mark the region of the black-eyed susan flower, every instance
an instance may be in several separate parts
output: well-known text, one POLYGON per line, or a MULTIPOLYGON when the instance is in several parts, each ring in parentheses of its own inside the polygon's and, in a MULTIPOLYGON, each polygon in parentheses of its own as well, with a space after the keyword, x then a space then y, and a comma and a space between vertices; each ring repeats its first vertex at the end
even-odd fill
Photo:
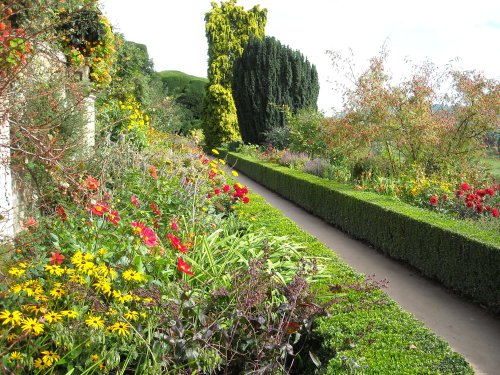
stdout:
POLYGON ((37 335, 38 335, 44 332, 44 326, 43 324, 38 322, 37 319, 33 318, 26 318, 21 321, 21 328, 25 331, 33 332, 37 335))
POLYGON ((45 314, 44 317, 49 323, 57 323, 62 321, 62 314, 55 312, 49 312, 45 314))
POLYGON ((103 328, 104 326, 104 321, 101 317, 97 316, 89 316, 85 321, 85 322, 87 325, 88 326, 96 329, 103 328))
POLYGON ((130 334, 129 329, 130 329, 130 325, 126 323, 122 322, 118 322, 108 327, 109 331, 116 333, 121 336, 125 336, 129 334, 130 334))
POLYGON ((64 268, 56 264, 52 265, 47 265, 44 267, 45 271, 47 271, 52 275, 61 276, 63 275, 65 271, 64 268))
POLYGON ((8 272, 10 274, 14 276, 19 277, 23 276, 25 273, 25 269, 20 268, 16 267, 11 267, 8 272))
POLYGON ((65 296, 66 292, 61 285, 56 285, 50 292, 50 294, 55 300, 60 299, 64 294, 65 296))
POLYGON ((22 313, 19 311, 14 311, 10 312, 9 310, 4 310, 0 315, 0 319, 2 319, 3 320, 2 325, 5 325, 10 323, 13 327, 21 324, 22 318, 22 313))
POLYGON ((60 357, 57 353, 47 350, 41 352, 42 356, 43 363, 48 367, 52 367, 51 366, 59 361, 60 357))
POLYGON ((77 312, 73 310, 63 310, 62 312, 61 310, 61 315, 65 316, 71 319, 73 319, 78 317, 78 312, 77 312))
POLYGON ((129 311, 125 313, 124 316, 127 320, 134 321, 138 319, 139 317, 139 313, 136 311, 129 311))
POLYGON ((14 352, 11 352, 9 357, 10 361, 18 361, 22 360, 23 356, 20 352, 16 351, 12 351, 14 352))
POLYGON ((139 282, 145 279, 145 276, 140 272, 133 270, 125 270, 122 275, 125 280, 130 281, 137 281, 139 282))
POLYGON ((51 366, 49 366, 43 362, 42 358, 37 358, 34 362, 34 368, 40 369, 44 369, 49 367, 51 366))

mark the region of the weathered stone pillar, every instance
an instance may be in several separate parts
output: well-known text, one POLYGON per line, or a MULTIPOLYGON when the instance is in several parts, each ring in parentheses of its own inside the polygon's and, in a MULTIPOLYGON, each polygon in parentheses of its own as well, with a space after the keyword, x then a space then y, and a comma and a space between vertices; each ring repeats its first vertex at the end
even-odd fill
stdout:
POLYGON ((93 149, 95 145, 95 129, 96 125, 95 114, 95 100, 96 98, 94 94, 91 94, 85 98, 86 123, 85 132, 85 138, 86 148, 85 146, 87 152, 92 153, 93 149))
POLYGON ((12 177, 10 161, 10 126, 8 116, 6 101, 0 98, 0 242, 8 241, 14 237, 14 201, 12 186, 12 177))

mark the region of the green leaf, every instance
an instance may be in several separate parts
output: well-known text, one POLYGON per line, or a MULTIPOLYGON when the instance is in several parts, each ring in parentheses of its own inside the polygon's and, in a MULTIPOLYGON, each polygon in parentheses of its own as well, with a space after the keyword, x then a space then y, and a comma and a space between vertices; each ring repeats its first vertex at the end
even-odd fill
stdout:
POLYGON ((316 367, 320 367, 321 366, 321 362, 317 356, 313 353, 310 350, 309 353, 311 359, 315 365, 316 367))

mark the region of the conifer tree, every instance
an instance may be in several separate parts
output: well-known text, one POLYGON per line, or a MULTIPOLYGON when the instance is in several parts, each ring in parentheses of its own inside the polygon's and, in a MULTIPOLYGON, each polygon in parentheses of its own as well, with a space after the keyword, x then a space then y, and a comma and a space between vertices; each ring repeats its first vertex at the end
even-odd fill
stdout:
POLYGON ((245 46, 250 38, 263 39, 267 15, 267 9, 260 9, 258 5, 247 11, 241 6, 236 6, 236 0, 222 2, 220 7, 216 2, 212 3, 212 10, 205 14, 206 34, 208 42, 208 84, 206 90, 203 125, 207 147, 211 148, 225 142, 240 139, 236 111, 231 89, 234 60, 242 54, 245 46))
POLYGON ((246 143, 261 144, 264 140, 264 133, 276 126, 284 126, 286 118, 285 109, 293 113, 302 108, 317 108, 317 100, 319 92, 319 86, 317 70, 301 53, 281 44, 277 39, 270 37, 260 39, 254 38, 247 44, 241 57, 237 59, 234 65, 232 90, 237 110, 237 115, 242 138, 246 143))

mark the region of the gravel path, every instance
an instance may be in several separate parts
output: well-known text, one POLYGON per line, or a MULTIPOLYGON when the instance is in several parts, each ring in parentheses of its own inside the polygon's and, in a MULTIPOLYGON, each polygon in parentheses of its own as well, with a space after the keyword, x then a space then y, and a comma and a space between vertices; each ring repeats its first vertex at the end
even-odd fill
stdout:
POLYGON ((376 279, 389 279, 389 284, 385 290, 397 303, 448 342, 454 351, 461 353, 472 366, 477 374, 500 375, 500 321, 478 306, 464 300, 454 294, 436 282, 427 279, 415 271, 397 261, 391 259, 363 243, 355 240, 333 227, 243 175, 241 173, 238 181, 266 199, 268 203, 280 210, 288 217, 331 249, 356 270, 367 275, 375 275, 376 279))

